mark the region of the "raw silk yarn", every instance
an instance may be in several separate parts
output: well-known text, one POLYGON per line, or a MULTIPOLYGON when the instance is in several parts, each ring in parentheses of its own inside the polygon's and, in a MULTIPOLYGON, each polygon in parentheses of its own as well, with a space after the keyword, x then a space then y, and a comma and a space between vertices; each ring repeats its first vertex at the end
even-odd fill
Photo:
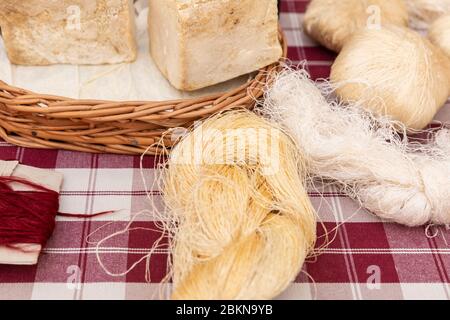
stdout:
POLYGON ((341 100, 347 102, 357 101, 365 108, 379 115, 386 115, 401 122, 409 128, 415 130, 422 129, 430 123, 438 111, 445 103, 450 93, 450 61, 440 48, 435 46, 415 31, 400 27, 392 26, 385 26, 379 30, 362 30, 350 39, 338 56, 332 67, 330 78, 337 88, 336 93, 341 100))
POLYGON ((428 36, 431 42, 435 45, 441 48, 450 59, 450 13, 439 18, 431 24, 428 36))
POLYGON ((270 299, 281 293, 297 276, 307 255, 313 247, 316 236, 316 216, 304 186, 305 172, 304 161, 294 142, 275 125, 248 111, 235 110, 220 114, 206 120, 180 141, 172 151, 167 166, 163 170, 162 187, 165 203, 168 209, 165 228, 170 233, 172 253, 173 299, 270 299), (275 146, 276 151, 264 150, 266 145, 275 146))
POLYGON ((429 223, 443 224, 450 223, 450 130, 441 129, 430 144, 424 145, 409 143, 405 135, 400 136, 396 130, 407 132, 405 127, 384 117, 377 118, 355 105, 341 105, 334 101, 328 102, 322 92, 330 93, 330 83, 321 83, 322 91, 317 87, 304 69, 294 71, 288 68, 274 78, 273 86, 267 89, 265 102, 259 111, 280 124, 296 139, 301 151, 309 161, 308 167, 313 177, 339 184, 347 194, 356 199, 366 208, 382 218, 409 226, 417 226, 429 223))
POLYGON ((374 28, 379 29, 380 25, 390 24, 407 27, 408 21, 408 14, 406 6, 403 0, 312 0, 308 7, 304 17, 304 28, 307 34, 324 46, 333 51, 339 52, 355 33, 362 29, 369 28, 374 28))
POLYGON ((422 29, 426 29, 431 23, 442 15, 450 13, 450 0, 403 0, 406 2, 410 19, 410 26, 414 28, 422 29))

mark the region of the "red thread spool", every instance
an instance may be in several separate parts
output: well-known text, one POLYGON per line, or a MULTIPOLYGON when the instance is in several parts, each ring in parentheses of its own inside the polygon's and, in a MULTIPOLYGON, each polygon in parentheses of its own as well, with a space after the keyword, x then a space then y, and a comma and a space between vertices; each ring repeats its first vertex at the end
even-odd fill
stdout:
POLYGON ((55 218, 58 213, 59 203, 59 193, 39 185, 17 177, 0 177, 0 245, 8 245, 20 243, 33 244, 41 244, 43 247, 52 234, 55 226, 55 218), (13 182, 18 184, 31 188, 31 191, 16 191, 12 187, 13 182))
POLYGON ((88 215, 59 213, 59 193, 29 181, 20 178, 0 176, 0 245, 8 245, 21 243, 26 244, 39 244, 44 246, 52 234, 55 227, 55 219, 56 215, 79 218, 90 218, 113 212, 109 211, 88 215), (30 191, 22 191, 14 190, 12 186, 15 183, 30 188, 30 191))

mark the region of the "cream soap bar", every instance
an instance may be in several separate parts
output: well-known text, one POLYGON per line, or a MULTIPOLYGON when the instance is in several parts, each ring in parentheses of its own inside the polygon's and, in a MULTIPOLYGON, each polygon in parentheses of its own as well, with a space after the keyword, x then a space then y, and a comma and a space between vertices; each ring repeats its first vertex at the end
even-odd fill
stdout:
POLYGON ((135 16, 132 0, 0 0, 0 25, 8 56, 12 63, 22 65, 79 64, 109 64, 133 61, 136 57, 137 48, 135 40, 135 16))
POLYGON ((149 0, 149 15, 148 19, 151 55, 161 71, 174 87, 181 90, 191 91, 209 86, 252 72, 277 61, 282 55, 282 48, 279 41, 278 32, 278 17, 277 0, 149 0))

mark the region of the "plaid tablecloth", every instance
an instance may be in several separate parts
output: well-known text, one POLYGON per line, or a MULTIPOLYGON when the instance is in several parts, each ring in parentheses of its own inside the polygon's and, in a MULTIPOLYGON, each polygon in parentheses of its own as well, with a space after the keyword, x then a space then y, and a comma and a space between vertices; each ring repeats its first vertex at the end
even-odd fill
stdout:
MULTIPOLYGON (((117 213, 89 220, 58 218, 54 234, 44 251, 37 266, 0 266, 0 299, 150 299, 159 297, 160 283, 166 272, 166 250, 156 250, 150 265, 150 284, 146 280, 145 273, 146 267, 145 260, 125 276, 109 276, 99 264, 96 255, 95 242, 125 227, 130 219, 131 215, 149 207, 139 169, 139 157, 85 154, 65 151, 23 149, 0 141, 0 159, 7 160, 17 159, 23 164, 60 171, 64 174, 65 180, 61 196, 61 211, 77 213, 81 212, 90 213, 113 209, 122 209, 117 213), (86 237, 99 227, 103 227, 87 241, 86 237)), ((280 299, 448 299, 450 295, 450 231, 445 227, 429 230, 427 236, 424 228, 408 228, 383 222, 361 209, 352 201, 333 189, 326 189, 322 194, 314 193, 310 194, 322 220, 330 232, 339 224, 333 241, 318 258, 305 264, 304 270, 280 299)), ((328 77, 334 54, 317 46, 301 32, 302 16, 308 1, 284 0, 281 5, 281 21, 288 39, 290 59, 296 62, 306 59, 308 68, 314 78, 328 77)), ((155 226, 155 217, 139 217, 133 226, 156 230, 136 230, 118 236, 102 244, 99 254, 104 264, 111 272, 122 273, 147 253, 159 236, 155 226)), ((154 172, 154 158, 147 157, 144 164, 146 176, 150 185, 154 172)), ((440 120, 450 119, 450 109, 448 105, 439 115, 440 120)), ((157 189, 151 192, 157 201, 160 196, 157 189)), ((324 233, 319 226, 319 233, 324 233)))

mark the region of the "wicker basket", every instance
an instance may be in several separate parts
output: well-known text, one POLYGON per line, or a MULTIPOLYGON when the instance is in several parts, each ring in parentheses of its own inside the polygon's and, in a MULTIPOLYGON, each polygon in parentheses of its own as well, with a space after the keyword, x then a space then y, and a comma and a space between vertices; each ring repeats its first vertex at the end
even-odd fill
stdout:
MULTIPOLYGON (((35 93, 0 82, 0 137, 9 143, 25 147, 68 150, 95 153, 109 153, 135 155, 141 154, 150 146, 149 154, 161 153, 162 149, 159 144, 164 133, 175 127, 188 127, 195 121, 225 109, 241 106, 251 108, 255 105, 255 98, 260 98, 271 73, 279 69, 280 63, 276 63, 260 70, 253 79, 232 91, 191 99, 153 102, 145 101, 136 101, 118 102, 94 100, 79 100, 56 96, 35 93)), ((280 39, 283 45, 283 58, 287 57, 287 46, 281 30, 280 39)), ((169 148, 173 143, 169 135, 164 135, 164 145, 169 148)))

